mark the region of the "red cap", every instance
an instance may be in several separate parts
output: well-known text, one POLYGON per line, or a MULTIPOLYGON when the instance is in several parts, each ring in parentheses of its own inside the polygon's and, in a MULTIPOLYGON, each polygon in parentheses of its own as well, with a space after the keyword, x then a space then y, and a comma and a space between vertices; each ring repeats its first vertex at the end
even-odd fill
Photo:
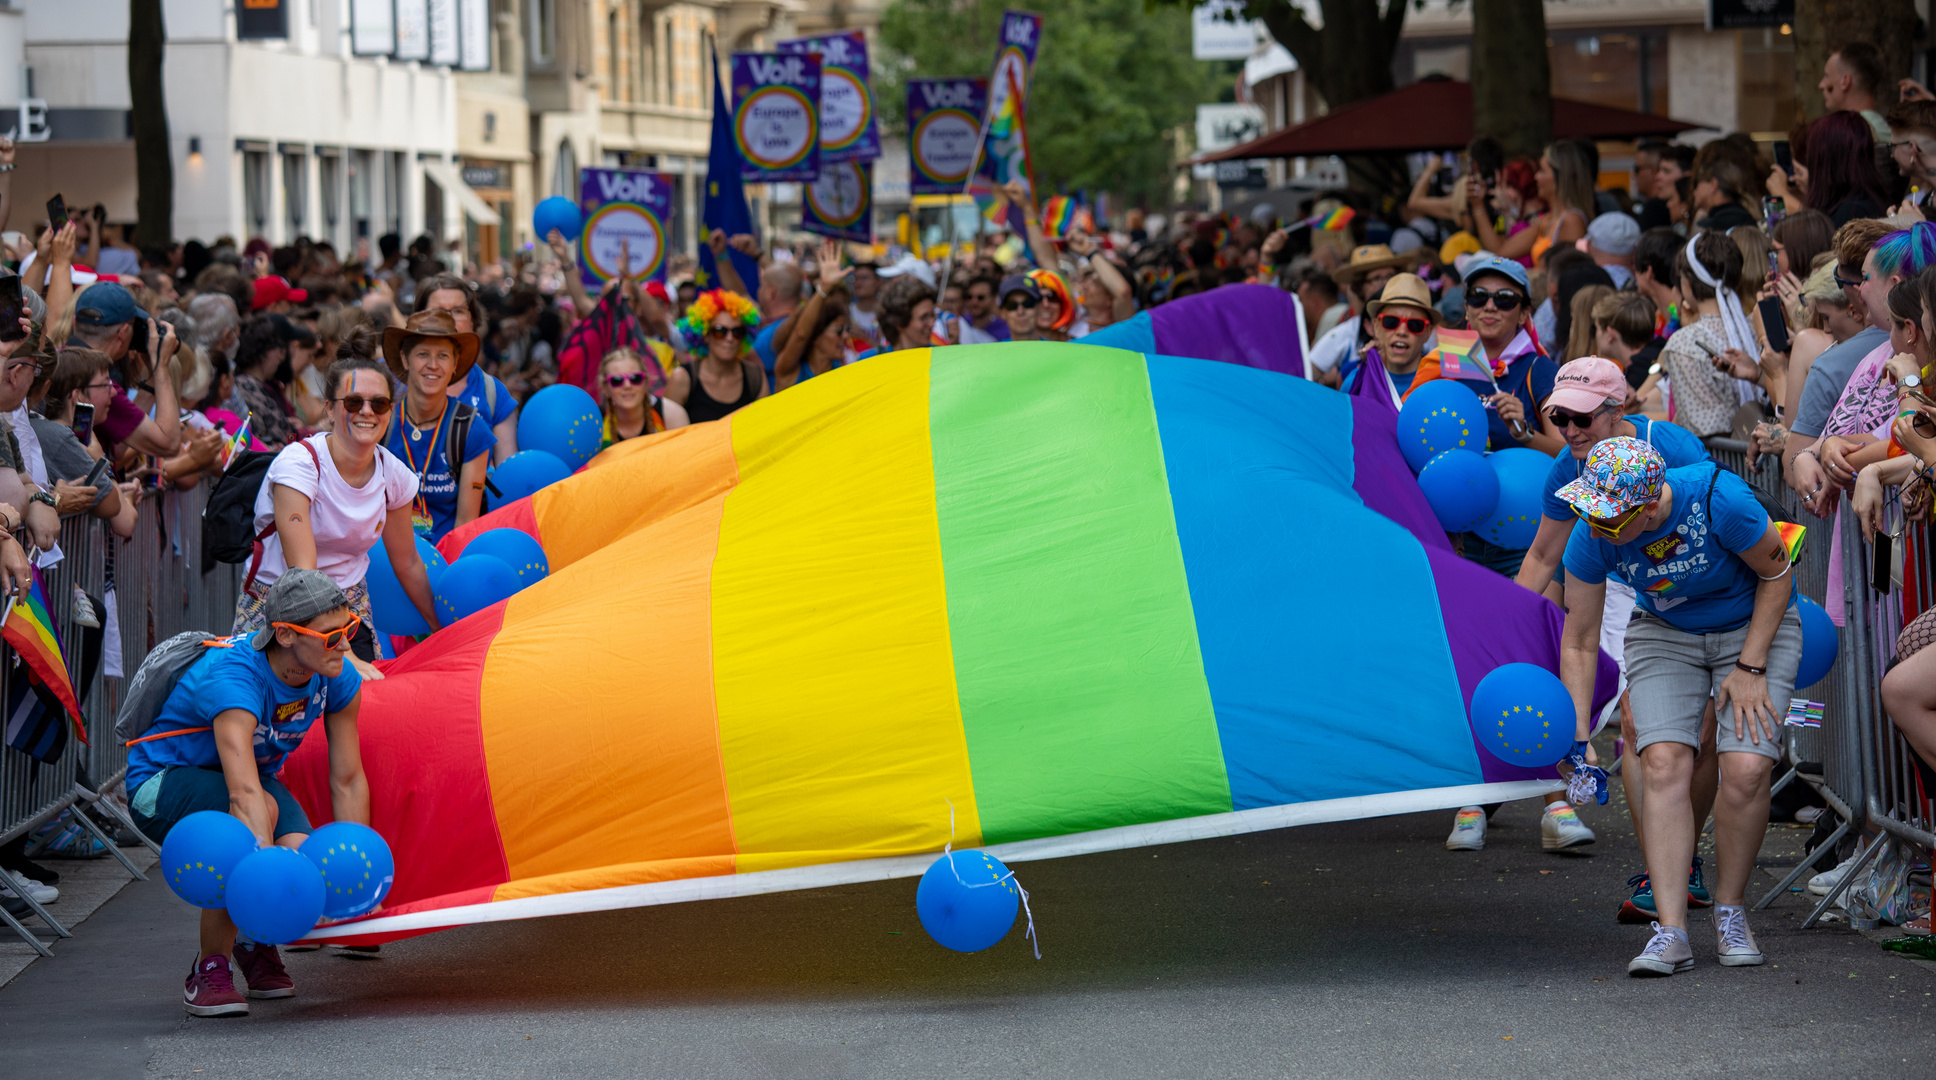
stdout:
POLYGON ((252 311, 261 311, 274 304, 285 301, 296 303, 303 303, 309 298, 306 290, 294 288, 282 277, 271 275, 256 279, 253 286, 252 311))
POLYGON ((670 305, 672 301, 665 285, 661 281, 653 280, 644 284, 644 292, 663 303, 670 305))

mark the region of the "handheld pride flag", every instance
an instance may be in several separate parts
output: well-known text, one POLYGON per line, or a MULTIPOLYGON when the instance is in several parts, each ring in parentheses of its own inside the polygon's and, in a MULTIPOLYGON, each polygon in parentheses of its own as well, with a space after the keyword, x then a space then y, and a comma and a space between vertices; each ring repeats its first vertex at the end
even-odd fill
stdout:
POLYGON ((0 638, 13 647, 20 660, 24 662, 37 691, 41 691, 44 698, 49 695, 66 710, 83 744, 88 740, 64 657, 61 652, 56 624, 51 614, 40 574, 36 569, 27 595, 10 602, 0 629, 0 638))

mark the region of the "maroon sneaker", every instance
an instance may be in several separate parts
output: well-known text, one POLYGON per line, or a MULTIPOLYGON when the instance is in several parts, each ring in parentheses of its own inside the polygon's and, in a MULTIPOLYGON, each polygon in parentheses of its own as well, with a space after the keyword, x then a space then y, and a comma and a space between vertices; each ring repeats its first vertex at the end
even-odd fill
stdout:
POLYGON ((184 1007, 191 1016, 211 1017, 249 1014, 248 1002, 235 988, 228 958, 217 953, 200 958, 185 983, 184 1007))
POLYGON ((238 942, 232 954, 247 984, 247 996, 256 999, 272 999, 293 997, 293 982, 286 970, 275 946, 251 945, 238 942))

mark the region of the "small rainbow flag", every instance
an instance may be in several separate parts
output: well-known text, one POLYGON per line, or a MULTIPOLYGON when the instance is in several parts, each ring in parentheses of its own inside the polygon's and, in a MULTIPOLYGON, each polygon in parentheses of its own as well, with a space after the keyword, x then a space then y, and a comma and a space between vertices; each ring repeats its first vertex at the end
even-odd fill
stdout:
POLYGON ((1439 377, 1456 380, 1467 378, 1486 378, 1483 361, 1474 359, 1474 354, 1480 347, 1479 336, 1474 330, 1439 329, 1438 334, 1439 377))
POLYGON ((1305 220, 1302 224, 1322 231, 1344 231, 1355 216, 1355 211, 1347 206, 1342 206, 1327 214, 1314 216, 1305 220))
POLYGON ((1807 527, 1794 523, 1782 522, 1774 525, 1786 549, 1788 560, 1791 565, 1798 563, 1806 536, 1807 527))
POLYGON ((82 742, 87 743, 87 736, 59 642, 57 628, 49 608, 40 574, 35 570, 31 589, 23 598, 10 602, 4 620, 0 625, 0 638, 15 649, 17 655, 26 665, 37 688, 50 693, 67 712, 82 742))
POLYGON ((1067 235, 1077 219, 1075 201, 1067 196, 1057 195, 1049 198, 1044 204, 1042 210, 1042 225, 1047 236, 1054 238, 1061 238, 1067 235))
POLYGON ((1784 721, 1786 726, 1810 728, 1820 728, 1826 704, 1803 699, 1792 699, 1784 721))

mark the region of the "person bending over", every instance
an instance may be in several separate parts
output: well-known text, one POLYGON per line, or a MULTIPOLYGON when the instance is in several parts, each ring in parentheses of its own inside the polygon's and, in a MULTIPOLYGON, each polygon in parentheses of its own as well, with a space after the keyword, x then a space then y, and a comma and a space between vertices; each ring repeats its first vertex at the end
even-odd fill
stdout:
MULTIPOLYGON (((359 622, 342 590, 321 571, 299 568, 285 573, 267 593, 265 628, 216 643, 184 673, 147 732, 131 741, 126 781, 135 825, 152 840, 161 843, 180 820, 197 811, 228 812, 247 824, 260 844, 298 848, 312 830, 302 806, 274 775, 319 718, 323 720, 328 742, 331 809, 335 820, 369 824, 369 788, 360 757, 357 723, 362 679, 345 661, 359 622)), ((202 910, 198 954, 184 989, 184 1007, 192 1017, 247 1015, 248 1000, 293 997, 295 989, 275 947, 237 940, 237 928, 224 909, 202 910), (234 968, 240 968, 246 982, 246 998, 233 982, 234 968)))
MULTIPOLYGON (((1576 706, 1576 738, 1587 739, 1609 575, 1617 575, 1634 587, 1639 607, 1627 629, 1623 659, 1642 775, 1641 845, 1651 879, 1673 881, 1692 863, 1696 841, 1692 790, 1703 715, 1711 697, 1718 715, 1719 784, 1715 805, 1717 959, 1722 966, 1760 965, 1765 960, 1746 921, 1745 892, 1767 825, 1772 766, 1781 752, 1778 729, 1799 666, 1802 638, 1787 547, 1745 481, 1710 462, 1670 470, 1660 451, 1635 438, 1615 437, 1594 446, 1579 477, 1555 493, 1578 514, 1564 557, 1567 608, 1562 634, 1561 673, 1576 706)), ((1667 976, 1694 966, 1684 891, 1657 891, 1653 938, 1627 968, 1631 976, 1667 976)))

